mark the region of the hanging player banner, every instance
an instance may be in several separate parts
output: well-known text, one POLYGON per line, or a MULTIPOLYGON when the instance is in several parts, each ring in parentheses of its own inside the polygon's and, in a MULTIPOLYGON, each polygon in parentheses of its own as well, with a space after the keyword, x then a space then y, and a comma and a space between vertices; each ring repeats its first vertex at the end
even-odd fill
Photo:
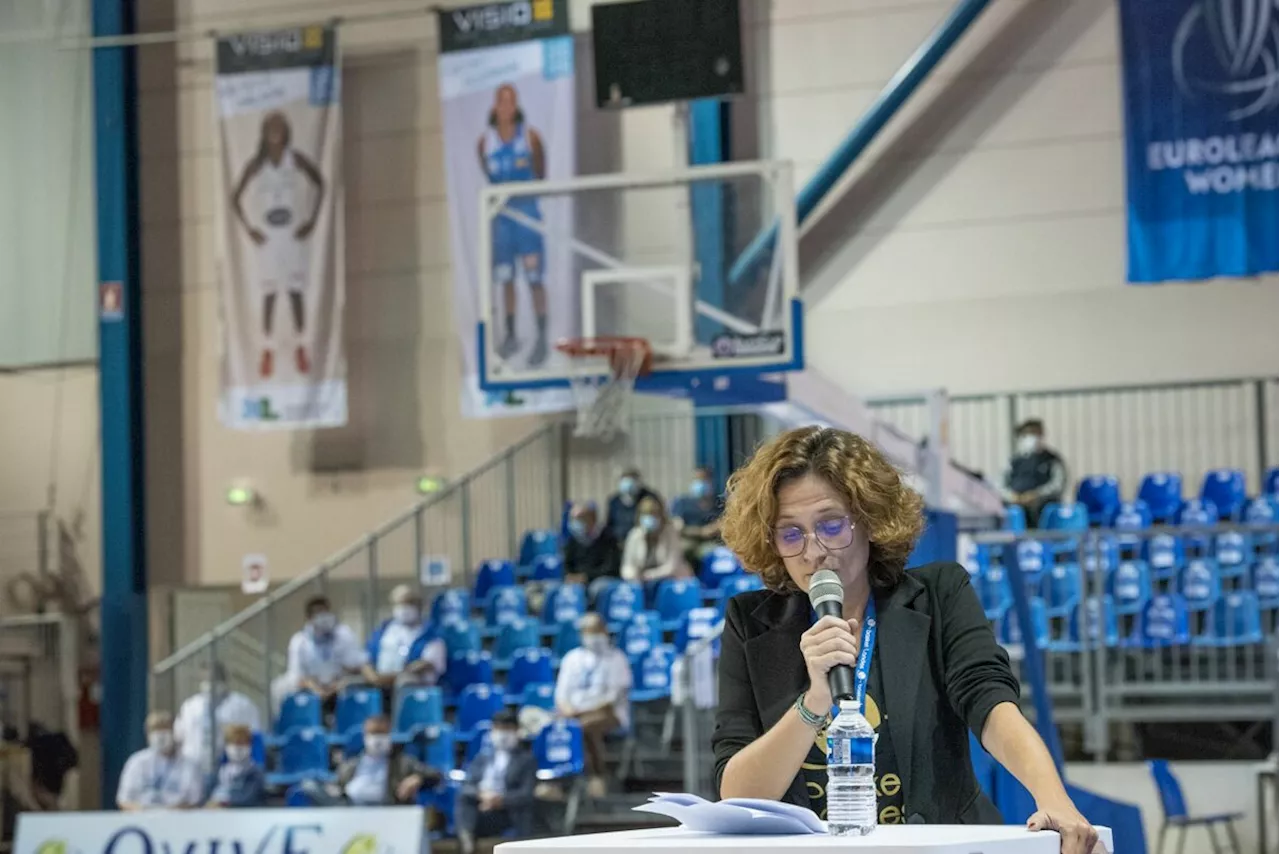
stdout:
POLYGON ((1135 283, 1247 276, 1278 270, 1278 176, 1277 119, 1278 83, 1277 20, 1275 0, 1120 0, 1126 110, 1128 206, 1128 279, 1135 283))
MULTIPOLYGON (((455 316, 464 364, 462 413, 469 418, 562 411, 574 408, 568 389, 546 389, 493 395, 480 389, 476 337, 481 308, 478 240, 480 190, 488 183, 568 178, 574 176, 576 120, 573 41, 568 25, 568 0, 518 0, 438 11, 439 71, 450 220, 455 316)), ((491 329, 504 336, 497 346, 503 356, 536 367, 545 362, 556 339, 573 335, 574 292, 570 287, 572 255, 567 241, 556 241, 553 235, 570 233, 572 212, 568 198, 521 197, 508 205, 543 227, 533 228, 506 217, 493 218, 493 304, 503 316, 490 319, 491 329)))
POLYGON ((215 97, 221 145, 218 181, 219 293, 222 324, 220 420, 236 429, 311 428, 341 426, 347 421, 346 363, 341 334, 345 287, 341 208, 341 139, 340 78, 336 33, 332 27, 312 26, 225 36, 217 39, 215 97))

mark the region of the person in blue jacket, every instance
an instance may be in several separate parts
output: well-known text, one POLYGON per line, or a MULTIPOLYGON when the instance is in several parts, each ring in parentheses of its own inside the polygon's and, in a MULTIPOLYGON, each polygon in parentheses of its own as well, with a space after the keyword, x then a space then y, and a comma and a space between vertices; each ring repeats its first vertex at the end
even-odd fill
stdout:
POLYGON ((224 728, 226 760, 218 770, 214 787, 205 806, 225 808, 250 808, 263 806, 265 802, 265 771, 252 757, 252 732, 247 726, 236 724, 224 728))
POLYGON ((396 686, 408 683, 434 685, 444 671, 447 660, 447 650, 433 623, 424 615, 422 595, 410 586, 402 584, 394 588, 391 593, 392 617, 377 627, 370 638, 367 647, 368 660, 364 667, 364 677, 369 683, 381 687, 388 695, 396 686))

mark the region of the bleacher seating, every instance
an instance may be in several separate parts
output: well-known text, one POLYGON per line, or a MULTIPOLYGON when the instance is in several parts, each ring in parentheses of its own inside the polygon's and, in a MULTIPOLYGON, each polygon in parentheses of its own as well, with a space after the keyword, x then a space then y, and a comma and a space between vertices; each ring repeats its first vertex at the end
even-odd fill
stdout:
POLYGON ((335 723, 331 739, 332 743, 341 743, 351 732, 360 730, 367 718, 382 712, 382 692, 373 686, 357 684, 345 687, 337 698, 335 712, 335 723))
POLYGON ((449 653, 453 654, 481 650, 481 643, 480 628, 463 617, 449 619, 441 625, 440 635, 449 653))
POLYGON ((549 681, 544 683, 526 685, 523 695, 522 706, 532 706, 549 711, 553 711, 555 707, 555 685, 549 681))
POLYGON ((539 732, 534 741, 533 750, 537 765, 537 779, 544 781, 561 780, 582 775, 585 767, 585 758, 581 726, 574 720, 559 718, 539 732))
POLYGON ((491 684, 495 681, 490 652, 473 650, 468 652, 451 655, 445 675, 445 685, 453 697, 458 697, 467 686, 478 683, 491 684))
POLYGON ((328 734, 320 727, 292 728, 281 742, 278 756, 280 769, 267 775, 267 785, 279 788, 287 787, 308 779, 324 780, 331 777, 328 734))
POLYGON ((704 589, 718 593, 721 584, 723 580, 743 573, 744 571, 736 556, 729 549, 722 547, 717 547, 703 557, 699 571, 699 579, 704 589))
POLYGON ((1081 480, 1077 488, 1076 501, 1086 507, 1090 524, 1096 527, 1109 526, 1120 507, 1120 489, 1118 479, 1111 475, 1091 475, 1081 480))
POLYGON ((564 572, 562 558, 558 555, 540 555, 534 559, 529 575, 531 581, 559 581, 563 579, 564 572))
POLYGON ((1171 522, 1182 505, 1182 479, 1180 474, 1172 472, 1157 472, 1146 475, 1141 482, 1136 498, 1145 503, 1152 517, 1153 522, 1171 522))
POLYGON ((675 647, 678 652, 684 653, 688 646, 692 641, 712 635, 720 619, 719 609, 714 607, 702 607, 691 609, 685 614, 676 632, 675 647))
POLYGON ((485 637, 496 637, 501 628, 505 624, 527 616, 527 601, 524 588, 516 586, 493 587, 488 599, 486 607, 485 626, 481 633, 485 637))
POLYGON ((1275 497, 1280 496, 1280 468, 1276 467, 1271 467, 1266 474, 1263 489, 1263 495, 1275 497))
POLYGON ((684 615, 694 608, 702 606, 701 591, 697 582, 684 579, 668 579, 661 582, 658 587, 655 605, 661 620, 663 631, 676 631, 683 621, 684 615))
POLYGON ((671 688, 671 668, 677 653, 672 645, 657 644, 641 654, 631 657, 633 676, 632 701, 639 703, 649 702, 670 696, 671 688))
POLYGON ((513 586, 516 580, 514 568, 510 560, 491 559, 483 562, 477 569, 472 596, 476 603, 486 603, 491 590, 513 586))
POLYGON ((596 605, 597 612, 603 616, 610 631, 616 632, 629 623, 634 615, 644 609, 644 595, 642 586, 636 582, 624 582, 620 581, 609 586, 599 594, 596 605))
POLYGON ((1180 594, 1161 594, 1152 597, 1146 602, 1140 612, 1134 633, 1129 640, 1131 644, 1146 647, 1178 646, 1188 644, 1190 640, 1189 618, 1186 603, 1180 594))
POLYGON ((508 705, 520 705, 524 703, 529 686, 537 684, 554 682, 554 670, 551 651, 541 647, 529 647, 519 651, 512 663, 507 678, 505 700, 508 705))
POLYGON ((318 728, 322 726, 322 711, 319 697, 310 691, 299 691, 290 695, 283 700, 280 711, 276 719, 272 737, 268 740, 271 745, 282 744, 285 738, 293 731, 303 729, 318 728))
POLYGON ((542 620, 545 634, 549 636, 554 633, 556 626, 565 621, 575 621, 586 612, 586 593, 582 584, 556 584, 546 592, 543 609, 542 620))
POLYGON ((1082 531, 1089 527, 1090 519, 1087 507, 1079 502, 1067 502, 1061 503, 1051 502, 1044 507, 1041 513, 1040 526, 1048 530, 1082 531))
POLYGON ((398 693, 396 711, 393 721, 393 738, 399 742, 409 741, 427 728, 444 723, 444 709, 443 694, 440 688, 421 686, 403 689, 398 693))
POLYGON ((628 624, 623 628, 621 642, 622 649, 629 657, 634 658, 644 654, 662 642, 662 630, 661 619, 656 611, 646 611, 635 614, 628 624))
POLYGON ((443 590, 433 599, 431 607, 431 620, 437 624, 442 624, 453 618, 464 621, 468 620, 471 609, 471 601, 468 592, 460 588, 448 588, 443 590))
POLYGON ((486 683, 470 684, 462 690, 459 696, 454 736, 456 742, 465 743, 475 736, 479 724, 489 722, 498 711, 502 710, 504 703, 502 694, 493 685, 486 683))
POLYGON ((532 566, 537 558, 543 556, 558 557, 559 545, 559 539, 555 532, 550 530, 531 530, 524 533, 521 539, 517 563, 521 566, 532 566))
POLYGON ((499 627, 496 641, 492 655, 492 662, 495 670, 504 671, 510 668, 516 655, 526 649, 537 647, 540 641, 538 626, 535 622, 522 616, 510 620, 499 627))
POLYGON ((1216 508, 1219 519, 1226 520, 1239 519, 1248 500, 1244 472, 1238 469, 1218 469, 1206 473, 1201 486, 1200 499, 1216 508))

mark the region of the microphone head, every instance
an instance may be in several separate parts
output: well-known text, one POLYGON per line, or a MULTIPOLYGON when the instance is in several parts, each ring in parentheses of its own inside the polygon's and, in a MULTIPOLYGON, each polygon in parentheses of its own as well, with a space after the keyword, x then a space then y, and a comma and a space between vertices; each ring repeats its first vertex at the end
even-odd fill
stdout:
POLYGON ((834 602, 843 607, 844 596, 842 584, 837 574, 833 570, 823 569, 813 574, 809 580, 808 596, 812 605, 816 612, 820 605, 829 602, 834 602))

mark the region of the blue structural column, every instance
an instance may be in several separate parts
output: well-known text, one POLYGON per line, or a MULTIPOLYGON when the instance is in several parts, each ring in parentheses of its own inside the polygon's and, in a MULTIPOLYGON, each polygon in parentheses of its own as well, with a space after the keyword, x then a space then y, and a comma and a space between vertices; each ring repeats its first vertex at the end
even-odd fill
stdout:
MULTIPOLYGON (((698 272, 695 289, 697 299, 710 305, 723 307, 725 303, 725 282, 728 221, 726 217, 725 187, 714 181, 692 186, 690 194, 695 256, 698 272)), ((725 132, 728 104, 713 98, 690 102, 688 124, 690 165, 709 165, 729 160, 728 141, 725 132)), ((714 482, 722 486, 730 471, 728 416, 721 415, 698 415, 695 420, 695 445, 698 463, 711 469, 714 482)), ((696 320, 695 341, 707 345, 721 330, 720 324, 700 315, 696 320)))
MULTIPOLYGON (((99 335, 102 538, 101 665, 102 798, 105 806, 113 802, 121 769, 131 752, 141 746, 147 705, 148 629, 146 600, 147 584, 144 530, 144 442, 137 172, 136 96, 134 48, 103 48, 94 51, 93 66, 99 293, 85 296, 99 301, 99 335)), ((95 36, 127 35, 133 31, 133 0, 93 0, 93 31, 95 36)))

